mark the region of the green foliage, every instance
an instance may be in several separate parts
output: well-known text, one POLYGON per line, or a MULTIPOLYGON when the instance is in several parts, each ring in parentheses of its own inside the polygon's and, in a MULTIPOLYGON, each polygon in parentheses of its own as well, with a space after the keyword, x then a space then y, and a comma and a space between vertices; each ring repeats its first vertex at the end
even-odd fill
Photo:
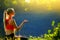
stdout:
POLYGON ((48 34, 52 33, 51 32, 51 30, 48 30, 48 34))
POLYGON ((55 25, 55 21, 53 20, 52 22, 52 26, 54 26, 55 25))

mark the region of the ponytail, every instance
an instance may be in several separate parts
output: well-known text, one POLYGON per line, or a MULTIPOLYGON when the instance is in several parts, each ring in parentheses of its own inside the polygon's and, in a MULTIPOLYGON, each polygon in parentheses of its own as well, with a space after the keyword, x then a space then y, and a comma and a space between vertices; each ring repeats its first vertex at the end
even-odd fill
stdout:
POLYGON ((3 18, 3 22, 5 31, 6 31, 5 27, 6 29, 5 25, 6 15, 7 11, 5 10, 4 9, 3 18))

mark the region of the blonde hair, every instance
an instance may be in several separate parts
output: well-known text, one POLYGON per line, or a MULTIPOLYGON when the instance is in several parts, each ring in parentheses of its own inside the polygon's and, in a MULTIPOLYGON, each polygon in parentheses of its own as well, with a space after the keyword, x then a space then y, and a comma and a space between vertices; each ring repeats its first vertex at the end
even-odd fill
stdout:
POLYGON ((14 12, 15 14, 14 8, 8 8, 7 11, 8 16, 11 12, 14 12))

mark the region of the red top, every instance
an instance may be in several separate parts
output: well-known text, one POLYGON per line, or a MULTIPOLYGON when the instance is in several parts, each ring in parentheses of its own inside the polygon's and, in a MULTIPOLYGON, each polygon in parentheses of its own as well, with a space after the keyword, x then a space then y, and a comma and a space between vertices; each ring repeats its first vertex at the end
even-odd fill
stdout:
POLYGON ((6 28, 7 30, 11 30, 14 31, 14 26, 11 24, 9 24, 10 17, 8 20, 7 18, 5 22, 6 24, 6 28))

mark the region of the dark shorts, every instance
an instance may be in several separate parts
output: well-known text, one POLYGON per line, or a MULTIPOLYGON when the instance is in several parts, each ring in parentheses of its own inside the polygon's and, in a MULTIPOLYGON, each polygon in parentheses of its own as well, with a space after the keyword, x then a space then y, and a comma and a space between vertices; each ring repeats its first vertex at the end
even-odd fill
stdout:
POLYGON ((9 35, 5 35, 6 38, 4 39, 6 40, 11 38, 13 40, 14 36, 14 33, 13 33, 9 35))

